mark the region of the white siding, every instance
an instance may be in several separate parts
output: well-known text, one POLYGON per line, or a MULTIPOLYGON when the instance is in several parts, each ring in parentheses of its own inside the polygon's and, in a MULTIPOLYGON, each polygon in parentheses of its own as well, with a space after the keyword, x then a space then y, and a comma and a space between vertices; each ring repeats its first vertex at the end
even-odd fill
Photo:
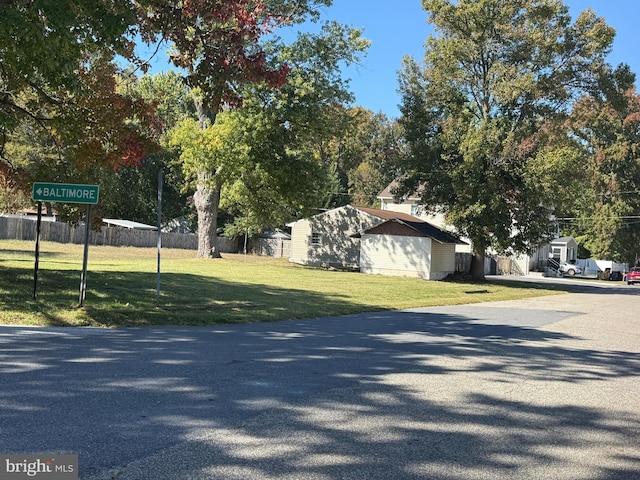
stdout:
POLYGON ((361 211, 351 206, 345 206, 328 211, 308 219, 297 222, 292 226, 292 245, 290 261, 304 264, 341 266, 351 268, 359 267, 360 251, 360 238, 353 237, 358 233, 381 223, 383 221, 378 217, 361 211), (316 244, 312 244, 311 239, 314 233, 320 241, 316 244))
POLYGON ((431 263, 431 250, 432 242, 430 238, 387 235, 366 235, 362 236, 360 266, 361 272, 394 276, 405 276, 423 278, 429 278, 431 263))
POLYGON ((434 241, 431 248, 432 252, 431 257, 431 264, 430 279, 438 280, 444 278, 449 274, 455 272, 455 245, 451 244, 440 244, 434 241))
POLYGON ((384 210, 402 213, 408 214, 412 214, 412 204, 407 203, 399 204, 383 200, 381 202, 381 209, 384 210))
POLYGON ((291 249, 289 261, 296 263, 307 263, 307 255, 311 233, 311 226, 310 221, 305 219, 297 222, 292 225, 291 245, 291 249))
POLYGON ((366 234, 362 237, 360 261, 360 271, 364 273, 397 276, 415 277, 432 280, 442 280, 455 271, 455 244, 440 244, 429 238, 392 235, 366 234))
POLYGON ((444 215, 439 213, 434 214, 425 212, 424 208, 423 208, 416 203, 408 200, 406 203, 399 204, 388 201, 382 200, 381 205, 382 210, 408 214, 421 219, 439 228, 445 229, 445 224, 444 215))

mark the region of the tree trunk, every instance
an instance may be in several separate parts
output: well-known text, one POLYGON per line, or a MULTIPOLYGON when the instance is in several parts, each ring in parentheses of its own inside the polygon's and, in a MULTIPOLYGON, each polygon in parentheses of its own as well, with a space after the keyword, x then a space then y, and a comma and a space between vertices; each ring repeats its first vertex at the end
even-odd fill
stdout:
POLYGON ((484 281, 485 279, 484 271, 485 257, 485 248, 477 248, 475 242, 474 245, 471 263, 470 269, 470 273, 472 280, 477 281, 484 281))
MULTIPOLYGON (((221 258, 221 254, 217 248, 217 224, 221 190, 222 185, 219 181, 213 182, 211 181, 213 174, 210 172, 203 171, 198 173, 198 177, 197 188, 193 198, 198 218, 198 247, 197 258, 221 258)), ((205 109, 200 99, 194 96, 194 102, 199 122, 199 126, 203 130, 214 123, 217 111, 205 109)))
POLYGON ((221 258, 220 252, 217 248, 217 221, 220 198, 221 185, 217 184, 212 188, 209 182, 210 174, 203 172, 198 175, 198 182, 197 189, 193 198, 198 217, 198 248, 197 257, 202 258, 221 258))

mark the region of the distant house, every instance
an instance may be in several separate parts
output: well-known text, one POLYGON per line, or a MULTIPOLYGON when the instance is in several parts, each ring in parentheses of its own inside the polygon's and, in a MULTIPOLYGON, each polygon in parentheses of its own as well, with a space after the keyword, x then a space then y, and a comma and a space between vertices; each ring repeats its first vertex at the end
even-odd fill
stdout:
POLYGON ((397 218, 409 221, 420 221, 420 219, 407 214, 370 208, 358 207, 348 205, 321 213, 307 219, 303 219, 289 225, 291 229, 291 252, 289 261, 300 264, 333 266, 351 268, 359 268, 360 260, 360 234, 366 230, 393 218, 397 218))
POLYGON ((440 280, 445 278, 456 270, 456 244, 465 244, 454 236, 428 223, 417 219, 413 221, 396 218, 391 219, 364 231, 361 237, 360 260, 360 271, 364 273, 394 276, 404 276, 421 278, 431 280, 440 280))
MULTIPOLYGON (((444 214, 429 212, 425 207, 420 204, 421 199, 419 191, 406 197, 399 199, 395 199, 394 192, 399 186, 398 182, 394 180, 377 196, 380 201, 382 210, 408 214, 421 219, 443 230, 451 231, 453 227, 446 223, 444 214)), ((471 242, 467 239, 463 239, 464 242, 456 246, 456 252, 461 253, 471 253, 471 242)))
POLYGON ((553 259, 557 262, 565 262, 573 264, 577 262, 577 258, 578 245, 576 240, 570 236, 566 236, 553 239, 548 243, 541 245, 529 258, 528 270, 533 271, 542 271, 546 269, 549 259, 553 259))
POLYGON ((380 210, 388 210, 407 214, 421 218, 426 221, 433 216, 425 215, 424 209, 420 208, 420 197, 419 192, 398 200, 397 202, 393 192, 398 188, 399 184, 396 180, 393 180, 377 197, 381 204, 380 210))

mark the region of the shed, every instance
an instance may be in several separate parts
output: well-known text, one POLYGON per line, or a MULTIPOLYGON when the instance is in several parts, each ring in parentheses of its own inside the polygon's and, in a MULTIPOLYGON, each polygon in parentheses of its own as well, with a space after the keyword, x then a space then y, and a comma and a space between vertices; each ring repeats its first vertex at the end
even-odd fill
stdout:
POLYGON ((432 280, 440 280, 455 272, 456 259, 455 250, 455 245, 466 243, 453 235, 423 221, 415 221, 393 218, 377 226, 365 230, 361 236, 360 261, 360 269, 361 273, 414 277, 432 280))
POLYGON ((265 230, 257 237, 251 239, 249 243, 249 248, 251 252, 261 256, 282 257, 289 257, 291 248, 291 235, 281 230, 265 230))
POLYGON ((566 236, 555 239, 550 242, 551 251, 549 256, 561 262, 575 263, 577 259, 577 255, 578 245, 576 240, 570 236, 566 236))

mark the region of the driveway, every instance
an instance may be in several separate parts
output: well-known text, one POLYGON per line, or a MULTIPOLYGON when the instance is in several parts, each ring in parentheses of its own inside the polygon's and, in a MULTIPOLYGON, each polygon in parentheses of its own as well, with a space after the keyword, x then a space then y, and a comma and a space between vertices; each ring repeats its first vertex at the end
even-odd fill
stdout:
POLYGON ((80 479, 192 479, 319 479, 440 479, 445 480, 506 479, 601 480, 640 479, 640 287, 588 289, 584 292, 523 300, 272 323, 209 327, 118 329, 0 327, 0 453, 79 453, 80 479))

